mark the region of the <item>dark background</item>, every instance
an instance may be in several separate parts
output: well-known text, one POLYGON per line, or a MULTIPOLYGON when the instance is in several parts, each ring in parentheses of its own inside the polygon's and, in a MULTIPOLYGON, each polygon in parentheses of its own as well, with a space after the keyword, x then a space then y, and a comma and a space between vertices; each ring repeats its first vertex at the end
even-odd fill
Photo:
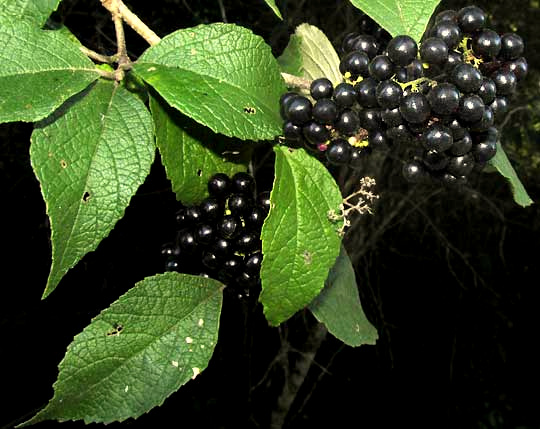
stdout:
MULTIPOLYGON (((498 174, 483 174, 464 190, 410 187, 400 178, 401 162, 389 156, 376 156, 364 171, 377 179, 379 198, 372 216, 357 218, 345 242, 355 264, 363 306, 381 335, 375 346, 349 347, 321 331, 309 313, 301 312, 279 328, 269 328, 255 302, 226 292, 221 323, 220 340, 208 369, 147 415, 122 423, 122 427, 191 426, 214 428, 264 428, 281 421, 286 428, 354 426, 367 428, 399 426, 450 428, 540 428, 539 402, 538 331, 540 220, 538 205, 520 209, 512 200, 508 185, 498 174), (301 386, 294 382, 298 374, 306 375, 301 386), (285 395, 284 385, 297 388, 285 395)), ((69 343, 98 313, 143 278, 164 270, 159 248, 173 233, 175 200, 159 161, 108 238, 66 275, 53 295, 41 301, 50 265, 49 227, 38 183, 31 170, 28 153, 32 124, 0 124, 0 194, 3 208, 1 225, 3 278, 0 320, 2 384, 4 395, 0 409, 0 427, 10 427, 32 416, 51 398, 58 365, 69 343)), ((245 26, 262 36, 279 56, 295 26, 305 21, 320 27, 337 47, 344 34, 355 30, 361 13, 346 2, 277 1, 285 19, 281 23, 262 1, 222 0, 224 13, 216 0, 195 2, 164 0, 125 2, 162 37, 177 28, 225 20, 245 26)), ((540 201, 540 153, 538 145, 538 26, 540 10, 530 1, 478 1, 492 17, 491 24, 501 33, 515 28, 527 43, 526 54, 532 71, 514 101, 502 133, 502 142, 533 201, 540 201)), ((65 0, 54 19, 67 25, 87 47, 110 55, 115 52, 113 27, 108 13, 96 2, 65 0)), ((145 48, 144 42, 127 29, 128 51, 134 60, 145 48)), ((39 427, 84 427, 82 422, 68 423, 44 422, 39 427)), ((439 10, 468 5, 462 1, 442 1, 439 10)), ((341 177, 347 183, 356 178, 341 177)))

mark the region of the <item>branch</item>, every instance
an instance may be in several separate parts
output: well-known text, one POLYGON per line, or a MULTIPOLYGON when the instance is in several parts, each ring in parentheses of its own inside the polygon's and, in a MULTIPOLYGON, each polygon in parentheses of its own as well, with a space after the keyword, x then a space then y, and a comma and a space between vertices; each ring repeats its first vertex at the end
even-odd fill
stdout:
POLYGON ((82 46, 80 46, 80 50, 86 55, 90 58, 99 62, 104 63, 111 64, 116 62, 118 58, 116 54, 111 56, 100 54, 86 47, 82 46))
POLYGON ((307 80, 307 79, 286 73, 281 73, 281 75, 284 80, 286 84, 289 88, 296 88, 308 90, 310 89, 311 81, 307 80))
POLYGON ((122 0, 100 0, 103 6, 110 11, 112 15, 119 14, 125 22, 151 45, 155 45, 161 40, 145 23, 141 21, 139 17, 129 10, 122 0))

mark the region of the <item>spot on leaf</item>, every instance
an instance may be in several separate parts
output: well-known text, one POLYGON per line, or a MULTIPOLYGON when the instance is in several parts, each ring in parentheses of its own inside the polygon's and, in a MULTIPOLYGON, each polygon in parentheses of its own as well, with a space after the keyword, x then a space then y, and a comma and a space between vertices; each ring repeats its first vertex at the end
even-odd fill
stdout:
POLYGON ((60 164, 63 169, 67 168, 67 163, 66 161, 62 159, 60 162, 60 164))
POLYGON ((255 108, 250 106, 247 106, 243 108, 244 112, 245 113, 250 114, 254 114, 256 113, 256 109, 255 108))
POLYGON ((194 367, 193 369, 192 367, 193 374, 192 379, 195 379, 200 373, 200 369, 196 367, 194 367))
POLYGON ((202 175, 202 170, 200 169, 198 169, 196 174, 197 174, 198 177, 201 177, 202 175))
POLYGON ((114 324, 112 330, 108 331, 106 335, 109 336, 119 336, 121 332, 122 332, 124 328, 123 325, 119 324, 114 324))
POLYGON ((304 263, 307 265, 310 265, 312 262, 312 253, 307 250, 305 250, 302 255, 304 259, 304 263))
POLYGON ((88 201, 90 198, 90 193, 87 191, 85 191, 82 198, 83 202, 88 202, 88 201))

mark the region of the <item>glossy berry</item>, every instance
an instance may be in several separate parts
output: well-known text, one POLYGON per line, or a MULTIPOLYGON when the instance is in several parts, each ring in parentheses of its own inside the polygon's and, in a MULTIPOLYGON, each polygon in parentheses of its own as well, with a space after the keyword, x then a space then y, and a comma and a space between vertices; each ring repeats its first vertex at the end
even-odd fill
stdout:
POLYGON ((462 34, 460 29, 457 23, 447 20, 443 21, 440 21, 434 25, 430 33, 431 36, 441 39, 446 44, 449 49, 454 49, 458 45, 462 38, 462 34))
POLYGON ((497 93, 497 89, 495 83, 492 79, 484 77, 481 85, 477 92, 477 93, 482 99, 485 104, 488 105, 495 99, 497 93))
POLYGON ((369 69, 369 75, 374 79, 378 81, 383 81, 389 79, 393 76, 394 72, 394 65, 387 55, 377 55, 370 61, 368 69, 369 69))
POLYGON ((246 255, 244 262, 244 271, 251 275, 258 276, 259 274, 262 262, 262 253, 258 252, 256 252, 246 255))
POLYGON ((224 257, 231 253, 233 249, 233 247, 230 241, 224 238, 217 238, 211 246, 209 250, 213 253, 218 257, 224 257))
POLYGON ((326 141, 330 138, 330 133, 328 129, 323 125, 322 125, 317 122, 312 120, 307 123, 303 128, 303 134, 307 141, 313 145, 317 145, 318 143, 322 143, 326 141))
POLYGON ((347 53, 353 50, 353 47, 355 40, 359 35, 359 33, 355 32, 351 32, 344 36, 341 47, 341 50, 343 53, 347 53))
POLYGON ((442 64, 446 62, 448 58, 448 47, 446 43, 440 38, 436 37, 429 37, 422 42, 420 49, 420 55, 423 61, 429 64, 434 65, 438 65, 442 64))
POLYGON ((216 229, 219 235, 223 238, 229 239, 234 237, 241 231, 242 227, 242 223, 240 219, 236 216, 232 215, 225 215, 218 221, 216 225, 216 229))
POLYGON ((180 265, 179 261, 175 258, 170 258, 166 261, 165 266, 165 271, 171 272, 169 271, 178 271, 180 267, 180 265))
POLYGON ((264 209, 258 206, 254 206, 249 213, 244 216, 244 220, 246 228, 253 231, 260 230, 263 224, 266 217, 266 213, 265 213, 264 209))
POLYGON ((229 198, 227 202, 228 209, 230 210, 233 215, 240 216, 247 212, 253 205, 252 198, 249 197, 243 194, 235 193, 237 194, 232 194, 229 198))
POLYGON ((472 140, 471 136, 469 132, 464 130, 464 133, 462 138, 458 140, 454 140, 453 143, 448 152, 454 156, 459 156, 463 155, 467 153, 471 150, 472 146, 472 140))
POLYGON ((376 89, 378 82, 374 79, 370 77, 364 79, 360 82, 355 85, 354 88, 357 94, 357 100, 360 106, 367 108, 374 107, 378 107, 378 104, 376 96, 376 89))
POLYGON ((249 174, 245 172, 238 172, 233 175, 231 179, 232 183, 232 191, 237 193, 241 193, 252 194, 255 188, 255 181, 253 177, 249 174))
POLYGON ((528 64, 525 58, 521 57, 514 60, 508 61, 503 67, 503 69, 508 70, 514 73, 518 82, 525 78, 528 72, 528 64))
POLYGON ((455 157, 450 157, 447 168, 447 171, 455 176, 468 176, 472 170, 474 166, 474 157, 470 154, 466 154, 461 156, 455 157))
POLYGON ((211 177, 208 183, 208 191, 210 195, 218 199, 222 199, 227 197, 229 195, 231 187, 231 182, 229 177, 225 174, 221 173, 218 173, 211 177))
POLYGON ((306 97, 298 96, 289 101, 285 107, 284 112, 287 119, 293 123, 297 125, 302 125, 311 119, 312 104, 306 97))
POLYGON ((403 144, 407 144, 411 141, 413 137, 408 127, 404 124, 400 124, 400 125, 387 129, 386 134, 388 139, 395 143, 403 144))
POLYGON ((376 40, 373 36, 365 34, 360 34, 355 40, 353 44, 353 50, 356 50, 364 52, 368 55, 369 58, 373 58, 377 53, 379 49, 379 46, 376 40))
POLYGON ((348 166, 353 169, 357 170, 363 168, 366 164, 366 158, 371 154, 372 150, 370 147, 361 147, 363 148, 355 147, 350 147, 350 156, 348 166))
POLYGON ((521 56, 524 50, 524 44, 522 38, 518 35, 514 33, 507 33, 502 35, 501 40, 501 49, 499 53, 499 58, 506 60, 511 60, 516 59, 521 56))
POLYGON ((496 97, 495 99, 489 106, 493 112, 495 121, 503 117, 502 116, 508 111, 508 102, 506 98, 504 97, 496 97))
POLYGON ((313 107, 312 112, 313 119, 320 124, 325 124, 329 125, 333 124, 336 120, 338 115, 338 108, 336 104, 333 100, 327 99, 319 99, 313 107))
POLYGON ((280 98, 280 114, 282 118, 282 119, 286 120, 287 118, 285 112, 286 107, 287 105, 293 98, 298 97, 298 94, 294 92, 288 92, 283 94, 282 94, 280 98))
POLYGON ((399 66, 406 66, 412 62, 416 58, 418 51, 418 47, 415 41, 409 36, 405 35, 401 35, 393 38, 388 44, 387 49, 387 53, 389 57, 393 63, 399 66))
POLYGON ((238 252, 243 253, 247 253, 253 251, 257 249, 259 245, 259 235, 252 232, 243 232, 240 236, 236 238, 235 243, 236 248, 238 252))
POLYGON ((191 224, 193 225, 198 223, 202 221, 203 219, 203 215, 199 207, 195 206, 185 207, 184 215, 186 224, 191 224))
POLYGON ((495 117, 493 111, 489 106, 485 106, 484 111, 482 117, 479 121, 475 122, 470 125, 470 130, 476 132, 482 132, 487 131, 487 129, 493 126, 495 117))
POLYGON ((344 109, 339 116, 335 124, 335 129, 340 133, 344 135, 351 135, 355 133, 358 129, 360 125, 359 115, 354 110, 348 109, 344 109))
POLYGON ((455 51, 449 51, 447 60, 445 64, 443 64, 443 69, 447 72, 452 71, 456 65, 463 63, 463 59, 461 54, 455 51))
POLYGON ((201 244, 206 245, 210 244, 214 237, 214 229, 211 225, 205 224, 201 224, 196 228, 195 233, 195 238, 197 242, 201 244))
POLYGON ((333 93, 333 84, 329 79, 325 78, 319 78, 314 80, 313 80, 310 86, 310 93, 314 100, 318 100, 331 97, 333 93))
POLYGON ((515 92, 517 84, 517 79, 514 73, 508 70, 500 69, 493 73, 491 77, 495 83, 497 91, 497 95, 503 96, 507 96, 512 94, 515 92))
POLYGON ((403 119, 400 112, 398 107, 391 109, 385 109, 380 112, 381 119, 387 127, 395 127, 403 123, 403 119))
POLYGON ((440 83, 430 90, 427 96, 428 101, 433 112, 438 115, 450 115, 456 112, 459 106, 460 94, 455 85, 448 83, 440 83))
POLYGON ((482 100, 478 95, 473 94, 461 97, 460 104, 458 110, 458 114, 460 121, 468 123, 473 123, 481 120, 484 113, 485 106, 482 100))
POLYGON ((432 171, 438 171, 443 169, 447 166, 449 161, 448 157, 443 153, 433 150, 429 150, 424 153, 423 160, 425 165, 432 171))
POLYGON ((231 277, 238 273, 241 269, 243 264, 243 260, 241 256, 233 254, 229 256, 223 261, 221 273, 227 278, 231 277))
POLYGON ((269 191, 264 191, 260 193, 257 196, 256 202, 258 207, 262 208, 264 212, 266 215, 269 211, 271 206, 270 193, 269 191))
POLYGON ((182 231, 178 235, 178 243, 182 251, 188 253, 193 253, 198 246, 195 235, 191 230, 187 229, 182 231))
POLYGON ((369 74, 369 56, 365 52, 361 51, 352 51, 342 58, 340 62, 339 67, 340 72, 344 75, 348 72, 355 78, 359 76, 367 77, 369 74))
POLYGON ((495 156, 497 149, 496 142, 485 141, 474 145, 472 152, 474 157, 476 161, 481 162, 487 162, 495 156))
POLYGON ((444 126, 437 123, 433 123, 435 124, 430 125, 422 135, 421 142, 425 149, 430 150, 435 150, 440 152, 444 152, 452 146, 453 142, 453 137, 450 129, 444 126))
POLYGON ((501 38, 498 33, 492 30, 488 29, 484 29, 479 32, 475 34, 472 40, 472 48, 475 56, 486 59, 490 59, 496 57, 499 53, 501 49, 501 38))
POLYGON ((398 107, 402 97, 403 93, 401 86, 397 83, 391 80, 384 80, 377 85, 376 90, 376 98, 378 103, 380 107, 384 108, 391 109, 398 107))
POLYGON ((453 140, 455 141, 461 139, 465 136, 466 132, 466 130, 461 124, 457 118, 453 118, 451 121, 446 124, 451 131, 452 132, 453 140))
POLYGON ((216 270, 219 266, 221 261, 220 260, 216 254, 209 251, 205 251, 202 255, 201 261, 203 265, 211 270, 216 270))
POLYGON ((388 148, 388 140, 385 131, 380 130, 370 131, 368 138, 369 146, 374 150, 384 150, 388 148))
POLYGON ((457 18, 457 12, 454 10, 445 10, 438 13, 435 18, 435 22, 437 23, 445 21, 450 21, 455 22, 457 18))
POLYGON ((336 86, 334 90, 333 99, 338 107, 351 107, 355 103, 357 94, 355 90, 352 85, 348 83, 342 82, 336 86))
POLYGON ((303 137, 302 130, 302 126, 293 124, 291 121, 288 121, 284 122, 282 130, 283 130, 283 136, 288 140, 292 142, 296 142, 301 141, 303 137))
POLYGON ((480 71, 471 65, 465 63, 456 66, 452 71, 450 77, 452 81, 457 87, 461 92, 468 93, 473 93, 477 91, 480 87, 482 83, 482 75, 480 71))
POLYGON ((476 6, 468 6, 459 10, 457 14, 457 21, 459 25, 463 32, 468 33, 472 33, 481 28, 485 26, 486 20, 486 15, 483 10, 476 6))
POLYGON ((179 246, 178 246, 173 243, 165 243, 161 248, 161 255, 165 257, 176 257, 180 255, 180 250, 179 246))
POLYGON ((424 71, 422 61, 418 59, 414 59, 410 64, 405 67, 407 72, 407 81, 410 81, 415 80, 420 78, 424 76, 424 71))
POLYGON ((382 126, 381 112, 380 109, 364 109, 359 112, 358 116, 360 122, 360 126, 371 133, 371 131, 378 131, 382 126))
POLYGON ((408 182, 413 183, 419 183, 425 180, 427 175, 424 166, 420 163, 416 161, 412 161, 405 164, 402 169, 402 175, 408 182))
POLYGON ((210 197, 208 197, 199 204, 199 208, 202 214, 203 218, 207 220, 212 221, 216 219, 223 214, 224 204, 220 203, 218 199, 210 197))
POLYGON ((404 119, 408 122, 415 124, 424 123, 429 117, 431 112, 427 97, 420 93, 412 93, 402 98, 400 105, 400 112, 404 119))
POLYGON ((336 165, 343 165, 348 164, 350 156, 350 145, 346 140, 342 139, 334 139, 330 144, 327 149, 325 153, 326 158, 329 163, 336 165))

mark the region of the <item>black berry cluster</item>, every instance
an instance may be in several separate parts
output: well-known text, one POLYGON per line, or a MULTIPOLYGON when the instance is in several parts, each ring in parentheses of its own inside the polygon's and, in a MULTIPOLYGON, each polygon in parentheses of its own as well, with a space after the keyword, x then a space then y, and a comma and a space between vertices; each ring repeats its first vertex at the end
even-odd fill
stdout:
POLYGON ((283 135, 289 142, 301 144, 326 159, 329 164, 359 168, 372 150, 403 146, 404 160, 403 174, 411 183, 435 179, 447 184, 465 183, 472 170, 479 171, 495 154, 498 135, 496 123, 507 110, 510 98, 528 71, 527 62, 523 56, 524 44, 520 36, 514 33, 499 34, 487 26, 486 12, 475 6, 467 6, 458 11, 447 10, 438 14, 420 46, 409 36, 403 35, 390 38, 386 32, 367 20, 360 28, 370 26, 371 34, 351 33, 342 42, 342 58, 339 66, 345 80, 335 86, 326 78, 315 79, 311 84, 309 97, 291 92, 281 96, 280 109, 284 121, 283 135))
POLYGON ((163 245, 162 254, 166 258, 165 271, 179 271, 205 275, 219 280, 230 286, 236 287, 245 291, 258 285, 262 258, 260 236, 262 226, 270 207, 270 192, 261 192, 255 197, 255 179, 247 173, 239 172, 231 177, 222 173, 215 174, 208 183, 209 196, 198 205, 184 206, 175 214, 178 227, 176 241, 163 245))

